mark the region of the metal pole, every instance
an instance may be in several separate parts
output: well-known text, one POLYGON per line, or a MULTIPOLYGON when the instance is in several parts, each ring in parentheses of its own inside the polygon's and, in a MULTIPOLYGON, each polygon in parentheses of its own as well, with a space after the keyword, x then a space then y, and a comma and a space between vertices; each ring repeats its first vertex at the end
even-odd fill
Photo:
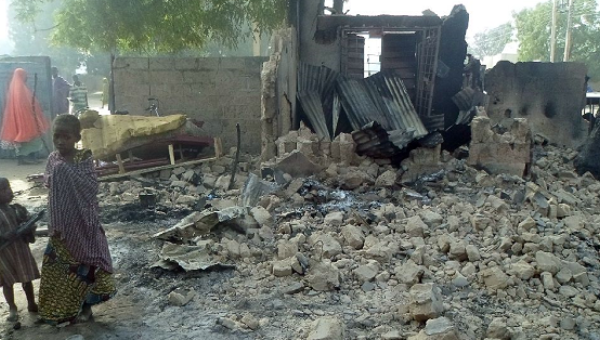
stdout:
POLYGON ((556 35, 557 19, 558 15, 557 10, 558 4, 558 0, 553 0, 552 18, 551 29, 551 34, 550 55, 550 62, 555 62, 556 46, 556 35))
POLYGON ((564 62, 568 62, 570 58, 572 42, 572 16, 573 4, 573 0, 569 0, 568 16, 565 43, 564 56, 563 60, 564 62))

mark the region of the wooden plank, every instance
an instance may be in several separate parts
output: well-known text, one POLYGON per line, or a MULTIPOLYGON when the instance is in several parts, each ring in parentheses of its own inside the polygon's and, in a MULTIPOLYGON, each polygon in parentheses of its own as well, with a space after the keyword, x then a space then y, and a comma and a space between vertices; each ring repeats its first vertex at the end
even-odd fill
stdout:
POLYGON ((111 175, 107 176, 103 176, 99 178, 99 181, 108 181, 117 180, 132 176, 136 176, 144 174, 163 170, 176 168, 181 166, 182 167, 195 165, 209 162, 217 160, 216 156, 210 158, 202 159, 184 162, 178 164, 161 166, 133 171, 122 174, 111 175))
POLYGON ((125 172, 125 170, 122 159, 120 154, 116 154, 116 157, 119 170, 119 174, 124 174, 125 172))
POLYGON ((168 147, 169 152, 169 156, 171 164, 172 165, 176 164, 175 163, 175 159, 174 148, 173 144, 170 144, 168 147))
POLYGON ((223 152, 222 141, 220 137, 215 137, 214 140, 215 157, 217 158, 221 158, 223 156, 223 152))

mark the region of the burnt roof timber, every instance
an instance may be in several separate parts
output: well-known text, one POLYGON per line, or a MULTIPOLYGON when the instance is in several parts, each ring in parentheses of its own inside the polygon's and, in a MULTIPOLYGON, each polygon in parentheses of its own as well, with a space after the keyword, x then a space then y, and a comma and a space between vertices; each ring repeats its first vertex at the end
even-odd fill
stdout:
POLYGON ((402 28, 415 29, 442 26, 443 20, 437 16, 397 16, 389 15, 367 16, 332 15, 319 15, 317 19, 317 31, 326 31, 340 27, 361 28, 402 28))

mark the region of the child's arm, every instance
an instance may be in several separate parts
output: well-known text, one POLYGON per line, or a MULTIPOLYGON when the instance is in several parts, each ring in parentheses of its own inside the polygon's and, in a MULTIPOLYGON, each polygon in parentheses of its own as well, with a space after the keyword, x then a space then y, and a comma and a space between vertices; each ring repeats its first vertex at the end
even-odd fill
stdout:
MULTIPOLYGON (((13 210, 14 209, 17 220, 17 224, 21 225, 22 224, 30 220, 31 216, 29 212, 28 212, 26 208, 18 204, 14 204, 13 206, 12 204, 13 210)), ((34 228, 29 232, 21 235, 22 238, 25 242, 30 243, 34 243, 35 241, 35 228, 34 228)))

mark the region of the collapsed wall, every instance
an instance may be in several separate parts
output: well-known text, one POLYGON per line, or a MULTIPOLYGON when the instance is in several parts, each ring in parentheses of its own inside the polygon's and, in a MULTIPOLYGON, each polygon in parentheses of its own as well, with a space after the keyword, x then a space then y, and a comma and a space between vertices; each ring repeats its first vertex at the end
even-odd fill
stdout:
POLYGON ((585 78, 587 71, 585 64, 575 63, 547 63, 531 62, 514 64, 506 61, 502 61, 486 74, 486 81, 485 88, 490 98, 487 111, 492 121, 496 123, 508 118, 527 118, 534 133, 543 135, 551 143, 573 147, 581 145, 587 136, 588 127, 581 115, 585 102, 585 78))

